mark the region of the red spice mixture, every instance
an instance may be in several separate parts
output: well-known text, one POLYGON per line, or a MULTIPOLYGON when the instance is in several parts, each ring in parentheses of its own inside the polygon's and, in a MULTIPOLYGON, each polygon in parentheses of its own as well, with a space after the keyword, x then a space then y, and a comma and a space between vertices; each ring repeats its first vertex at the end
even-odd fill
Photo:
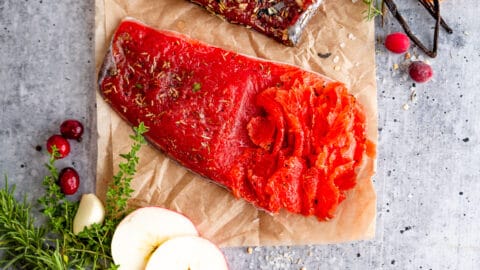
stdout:
POLYGON ((188 168, 230 189, 235 196, 240 197, 267 211, 276 212, 283 208, 294 213, 314 215, 321 221, 332 218, 338 205, 345 197, 345 192, 355 186, 358 168, 368 150, 365 127, 365 116, 363 110, 343 84, 293 66, 256 59, 214 47, 172 32, 158 31, 133 21, 124 21, 117 29, 100 75, 99 86, 104 99, 125 119, 133 125, 143 121, 150 129, 146 136, 150 142, 188 168))

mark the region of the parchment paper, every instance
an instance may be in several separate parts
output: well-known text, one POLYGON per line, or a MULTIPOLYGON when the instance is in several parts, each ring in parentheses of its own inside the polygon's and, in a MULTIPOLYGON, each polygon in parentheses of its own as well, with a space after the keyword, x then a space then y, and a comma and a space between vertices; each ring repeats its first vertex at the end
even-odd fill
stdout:
MULTIPOLYGON (((374 23, 364 21, 362 12, 365 6, 361 1, 354 3, 350 0, 326 0, 308 25, 298 46, 294 48, 282 45, 253 30, 227 23, 190 2, 181 0, 96 0, 96 60, 97 74, 114 30, 124 17, 130 16, 157 28, 177 31, 210 44, 249 55, 296 65, 305 69, 318 72, 345 83, 367 110, 368 139, 377 142, 377 111, 374 53, 374 23), (328 58, 321 58, 317 54, 332 53, 328 58)), ((129 203, 133 207, 156 205, 179 211, 189 217, 196 225, 201 235, 222 246, 273 245, 294 245, 331 243, 372 238, 375 232, 376 197, 371 178, 375 170, 375 160, 368 157, 361 170, 356 188, 348 192, 347 199, 340 205, 335 218, 327 222, 320 222, 314 217, 305 217, 284 212, 272 215, 260 210, 240 199, 235 199, 228 191, 193 173, 166 157, 159 151, 149 145, 142 148, 138 172, 132 184, 135 191, 129 203)), ((121 160, 118 155, 129 151, 131 142, 128 136, 133 133, 131 127, 117 116, 103 100, 97 92, 98 154, 96 192, 101 198, 105 197, 106 187, 121 160)))

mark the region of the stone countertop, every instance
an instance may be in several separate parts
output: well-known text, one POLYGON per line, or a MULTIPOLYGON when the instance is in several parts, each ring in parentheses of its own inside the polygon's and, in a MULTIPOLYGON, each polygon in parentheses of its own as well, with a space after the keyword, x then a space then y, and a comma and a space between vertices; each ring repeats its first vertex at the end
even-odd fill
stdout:
MULTIPOLYGON (((375 239, 334 245, 283 247, 254 247, 252 254, 247 253, 246 248, 224 248, 231 269, 378 269, 479 269, 480 261, 480 104, 478 89, 480 82, 480 19, 476 0, 453 1, 447 0, 442 3, 443 16, 455 31, 451 36, 441 31, 439 42, 439 57, 428 60, 436 72, 433 80, 425 84, 414 85, 405 73, 403 56, 387 53, 381 42, 386 34, 401 28, 390 16, 383 29, 377 20, 377 68, 379 123, 378 171, 374 179, 378 197, 377 233, 375 239), (416 98, 412 100, 412 92, 416 93, 416 98)), ((58 133, 58 126, 65 118, 76 118, 84 123, 86 130, 82 143, 72 143, 74 154, 58 162, 59 167, 70 165, 78 170, 83 181, 82 191, 93 191, 96 159, 94 90, 94 55, 93 51, 94 1, 12 0, 0 0, 0 173, 8 175, 9 182, 17 185, 18 197, 23 192, 34 198, 41 189, 41 180, 47 172, 43 165, 47 155, 36 150, 38 144, 45 150, 44 143, 51 134, 58 133)), ((415 1, 397 1, 409 22, 415 23, 414 30, 426 41, 431 43, 433 32, 433 21, 415 1)))

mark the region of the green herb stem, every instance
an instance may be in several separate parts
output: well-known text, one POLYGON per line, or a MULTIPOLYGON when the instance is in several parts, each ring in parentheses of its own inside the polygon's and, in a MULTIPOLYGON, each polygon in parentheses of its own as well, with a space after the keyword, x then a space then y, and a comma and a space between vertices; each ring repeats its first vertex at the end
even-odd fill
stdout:
POLYGON ((376 16, 381 15, 382 15, 382 12, 383 0, 363 0, 363 3, 367 5, 367 10, 364 11, 366 20, 369 21, 375 18, 376 16))
POLYGON ((119 155, 126 161, 119 163, 119 171, 113 176, 113 180, 109 187, 106 196, 106 212, 107 218, 112 220, 117 221, 123 218, 127 210, 127 202, 134 190, 130 187, 132 179, 136 172, 136 168, 139 161, 137 154, 141 147, 146 142, 143 136, 149 129, 141 122, 139 126, 134 128, 135 135, 130 135, 130 137, 134 142, 129 153, 119 155))

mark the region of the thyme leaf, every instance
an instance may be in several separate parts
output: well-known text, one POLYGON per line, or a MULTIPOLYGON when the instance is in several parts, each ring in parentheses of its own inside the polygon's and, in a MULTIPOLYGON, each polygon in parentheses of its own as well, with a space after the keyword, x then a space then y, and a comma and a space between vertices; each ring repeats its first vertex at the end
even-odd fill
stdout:
POLYGON ((192 91, 195 93, 201 90, 202 86, 201 83, 197 82, 195 82, 192 86, 192 91))

